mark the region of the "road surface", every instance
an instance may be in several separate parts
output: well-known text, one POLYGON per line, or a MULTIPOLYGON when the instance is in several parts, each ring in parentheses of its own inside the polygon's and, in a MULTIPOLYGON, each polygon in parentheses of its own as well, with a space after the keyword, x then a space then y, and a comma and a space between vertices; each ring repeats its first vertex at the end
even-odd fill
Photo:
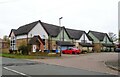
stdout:
POLYGON ((27 77, 34 75, 110 75, 110 74, 95 72, 84 70, 70 67, 66 67, 62 66, 49 64, 38 62, 26 60, 20 59, 3 58, 2 58, 2 74, 5 75, 14 75, 29 76, 27 77))
POLYGON ((70 55, 62 54, 62 58, 56 59, 57 58, 50 59, 52 58, 46 59, 34 59, 31 61, 41 62, 43 63, 57 65, 67 67, 71 67, 75 68, 80 69, 91 71, 97 72, 106 73, 114 75, 118 75, 118 71, 112 69, 108 67, 107 66, 105 63, 105 62, 112 61, 118 61, 119 57, 118 59, 118 55, 120 55, 120 54, 113 52, 102 52, 100 53, 91 53, 76 55, 70 55))

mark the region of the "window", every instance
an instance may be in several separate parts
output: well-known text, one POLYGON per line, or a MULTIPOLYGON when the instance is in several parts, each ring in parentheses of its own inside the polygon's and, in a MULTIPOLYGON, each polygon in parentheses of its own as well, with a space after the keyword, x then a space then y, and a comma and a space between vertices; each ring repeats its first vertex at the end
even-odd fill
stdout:
POLYGON ((45 39, 41 39, 43 40, 43 45, 45 45, 45 39))
POLYGON ((12 50, 16 50, 16 38, 15 37, 11 37, 10 48, 12 50))
POLYGON ((81 40, 81 43, 87 43, 87 40, 81 40))

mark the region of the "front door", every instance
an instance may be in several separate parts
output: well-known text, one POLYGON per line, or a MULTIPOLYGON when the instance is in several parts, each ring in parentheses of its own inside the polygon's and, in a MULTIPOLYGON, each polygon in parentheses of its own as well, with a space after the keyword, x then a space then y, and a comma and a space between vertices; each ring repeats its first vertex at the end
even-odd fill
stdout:
POLYGON ((36 52, 36 45, 33 45, 33 52, 36 52))

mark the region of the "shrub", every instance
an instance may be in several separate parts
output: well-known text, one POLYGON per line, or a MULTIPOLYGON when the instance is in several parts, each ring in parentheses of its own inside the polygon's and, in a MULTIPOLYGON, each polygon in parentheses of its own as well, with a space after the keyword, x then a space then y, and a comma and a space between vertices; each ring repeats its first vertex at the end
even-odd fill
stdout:
POLYGON ((9 53, 12 54, 13 52, 13 50, 9 49, 9 53))
POLYGON ((88 52, 86 50, 82 50, 83 55, 84 54, 88 52))
POLYGON ((23 55, 28 55, 28 47, 24 45, 20 45, 22 46, 19 46, 18 51, 20 52, 21 51, 23 55))

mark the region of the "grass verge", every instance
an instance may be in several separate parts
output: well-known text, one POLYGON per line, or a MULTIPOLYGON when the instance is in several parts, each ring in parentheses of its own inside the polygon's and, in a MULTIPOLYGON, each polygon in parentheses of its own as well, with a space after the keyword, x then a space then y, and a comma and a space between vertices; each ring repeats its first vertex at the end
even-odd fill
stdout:
POLYGON ((31 54, 33 55, 27 55, 15 54, 3 53, 1 54, 0 55, 0 56, 10 58, 25 59, 39 59, 45 57, 43 58, 55 57, 59 57, 59 54, 44 54, 44 53, 37 55, 36 55, 31 54))

